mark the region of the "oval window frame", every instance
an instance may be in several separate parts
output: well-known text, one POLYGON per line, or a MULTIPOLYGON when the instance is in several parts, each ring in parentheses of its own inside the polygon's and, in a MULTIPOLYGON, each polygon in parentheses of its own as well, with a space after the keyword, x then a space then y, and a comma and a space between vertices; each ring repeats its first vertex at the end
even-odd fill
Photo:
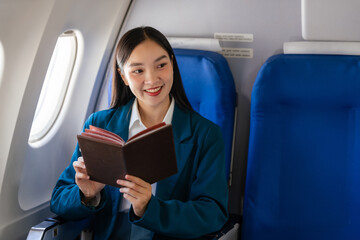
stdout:
POLYGON ((70 82, 71 77, 72 77, 77 60, 79 48, 79 40, 75 31, 70 30, 63 33, 59 36, 54 49, 52 55, 42 87, 35 112, 32 124, 28 141, 31 144, 35 143, 44 138, 51 129, 56 121, 62 109, 70 82), (49 103, 49 98, 52 101, 49 103))

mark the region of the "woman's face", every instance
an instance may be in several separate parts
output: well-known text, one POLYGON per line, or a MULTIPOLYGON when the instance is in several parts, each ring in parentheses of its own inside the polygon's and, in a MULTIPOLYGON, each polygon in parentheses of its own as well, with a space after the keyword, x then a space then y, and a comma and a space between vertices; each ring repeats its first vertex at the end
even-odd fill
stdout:
POLYGON ((167 109, 170 103, 169 95, 173 82, 173 70, 172 61, 165 49, 152 40, 145 40, 136 47, 135 48, 126 62, 123 67, 123 74, 121 74, 125 84, 130 87, 133 94, 137 97, 140 108, 144 110, 151 110, 158 108, 167 109))

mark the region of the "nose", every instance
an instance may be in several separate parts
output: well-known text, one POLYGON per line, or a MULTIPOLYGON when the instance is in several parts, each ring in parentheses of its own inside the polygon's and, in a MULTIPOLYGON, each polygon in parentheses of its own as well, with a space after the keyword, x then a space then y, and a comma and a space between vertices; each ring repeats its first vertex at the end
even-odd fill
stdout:
POLYGON ((146 75, 145 82, 145 84, 153 85, 157 82, 159 81, 159 77, 157 73, 155 72, 157 71, 150 70, 152 71, 148 71, 146 75))

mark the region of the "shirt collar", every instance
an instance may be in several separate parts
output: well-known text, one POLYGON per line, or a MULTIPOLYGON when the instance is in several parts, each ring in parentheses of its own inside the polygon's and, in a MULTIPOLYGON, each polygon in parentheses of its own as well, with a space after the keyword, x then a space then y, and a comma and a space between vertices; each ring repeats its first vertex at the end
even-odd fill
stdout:
MULTIPOLYGON (((145 125, 142 123, 141 118, 139 112, 137 99, 135 97, 134 103, 133 101, 131 116, 129 124, 129 129, 131 129, 135 123, 139 122, 138 123, 142 128, 146 129, 145 125)), ((171 124, 174 110, 175 102, 173 97, 171 97, 171 103, 165 116, 163 120, 166 124, 171 124)))
POLYGON ((134 125, 136 123, 140 124, 142 128, 146 129, 146 128, 142 122, 141 121, 141 120, 138 108, 137 99, 135 98, 134 102, 133 102, 131 114, 129 125, 129 129, 131 129, 134 125))
POLYGON ((165 122, 167 124, 171 124, 173 116, 174 109, 175 103, 174 99, 175 98, 171 97, 171 103, 165 116, 163 120, 163 122, 165 122))

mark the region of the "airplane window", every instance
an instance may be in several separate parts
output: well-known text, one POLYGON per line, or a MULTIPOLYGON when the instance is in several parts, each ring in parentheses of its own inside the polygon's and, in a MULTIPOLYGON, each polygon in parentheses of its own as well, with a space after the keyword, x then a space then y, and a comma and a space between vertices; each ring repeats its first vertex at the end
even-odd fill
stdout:
POLYGON ((29 142, 36 142, 46 135, 51 128, 57 117, 61 109, 71 75, 75 62, 77 50, 77 41, 75 33, 73 31, 69 31, 62 34, 58 39, 50 61, 37 106, 30 133, 29 142))
POLYGON ((2 44, 0 40, 0 87, 1 85, 3 72, 4 66, 4 49, 2 44))

